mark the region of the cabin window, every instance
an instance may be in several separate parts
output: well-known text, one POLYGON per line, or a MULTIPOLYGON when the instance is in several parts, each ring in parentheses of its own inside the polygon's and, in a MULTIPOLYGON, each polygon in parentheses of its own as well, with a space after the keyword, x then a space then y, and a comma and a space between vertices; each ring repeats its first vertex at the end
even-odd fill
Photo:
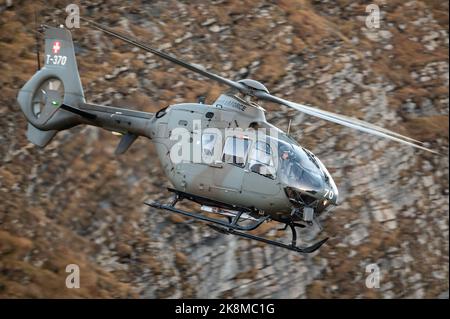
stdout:
POLYGON ((213 162, 214 158, 214 153, 217 140, 217 135, 213 133, 204 133, 202 136, 202 159, 204 163, 208 163, 209 164, 213 162))
POLYGON ((228 163, 239 166, 240 167, 244 167, 248 152, 249 148, 250 142, 248 138, 239 138, 235 136, 227 137, 225 144, 223 152, 222 161, 228 163))
POLYGON ((251 171, 257 173, 266 177, 274 179, 275 177, 275 171, 272 148, 269 143, 257 141, 254 148, 253 148, 249 157, 249 167, 251 171))

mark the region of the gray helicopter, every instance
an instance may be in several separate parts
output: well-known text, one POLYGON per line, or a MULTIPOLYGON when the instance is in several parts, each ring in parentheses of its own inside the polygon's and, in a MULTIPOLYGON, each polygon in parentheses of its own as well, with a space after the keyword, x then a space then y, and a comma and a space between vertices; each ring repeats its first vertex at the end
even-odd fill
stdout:
POLYGON ((82 124, 97 126, 121 135, 115 154, 123 154, 140 135, 153 141, 164 172, 172 184, 173 200, 167 204, 148 201, 147 205, 200 220, 219 232, 235 235, 277 246, 301 253, 311 253, 323 245, 328 237, 306 247, 297 246, 297 228, 320 226, 319 219, 338 203, 338 190, 330 174, 320 160, 310 151, 302 147, 287 134, 266 121, 265 111, 256 101, 268 101, 286 106, 315 117, 431 152, 421 142, 363 121, 304 105, 291 102, 272 95, 264 85, 254 80, 246 79, 235 81, 214 74, 197 65, 190 64, 93 21, 81 18, 95 28, 107 34, 229 87, 212 105, 206 105, 204 101, 171 105, 153 113, 86 103, 78 71, 74 48, 70 31, 62 27, 42 26, 45 36, 45 49, 44 64, 23 87, 18 93, 18 102, 28 122, 26 135, 29 141, 44 148, 58 132, 82 124), (292 229, 292 243, 285 243, 248 233, 270 219, 292 229), (179 160, 174 160, 174 150, 179 142, 173 135, 180 130, 187 133, 190 145, 197 145, 202 161, 193 161, 192 156, 179 160), (201 204, 200 212, 191 212, 175 207, 182 199, 201 204), (200 126, 205 130, 196 130, 200 126))

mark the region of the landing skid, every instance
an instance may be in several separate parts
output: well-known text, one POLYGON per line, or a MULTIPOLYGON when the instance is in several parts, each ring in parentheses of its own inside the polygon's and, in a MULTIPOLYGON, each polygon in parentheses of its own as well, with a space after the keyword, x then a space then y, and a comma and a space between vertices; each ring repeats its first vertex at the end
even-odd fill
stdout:
MULTIPOLYGON (((248 225, 240 225, 239 220, 242 214, 251 210, 244 208, 234 207, 238 212, 233 218, 229 217, 229 222, 222 220, 208 217, 201 214, 186 211, 176 208, 175 205, 180 201, 184 199, 188 199, 197 203, 201 203, 205 200, 211 203, 211 200, 194 195, 178 191, 173 189, 168 189, 175 193, 174 200, 169 204, 163 204, 156 202, 145 202, 146 205, 196 219, 208 223, 207 225, 213 229, 221 233, 234 235, 249 239, 255 240, 261 242, 300 253, 312 253, 321 247, 328 239, 328 237, 310 246, 304 247, 299 247, 296 245, 297 235, 295 227, 300 226, 294 223, 287 223, 285 229, 289 226, 292 232, 292 240, 291 244, 287 244, 250 234, 244 232, 253 230, 257 228, 265 221, 269 221, 269 216, 264 216, 259 218, 254 222, 248 225)), ((228 205, 221 203, 215 202, 219 207, 229 206, 228 205)))
POLYGON ((224 228, 219 226, 211 225, 207 225, 216 230, 224 234, 230 234, 258 241, 283 248, 300 253, 311 253, 315 251, 321 247, 329 238, 328 237, 310 246, 304 247, 299 247, 295 245, 290 245, 279 242, 250 234, 244 233, 242 232, 224 228))

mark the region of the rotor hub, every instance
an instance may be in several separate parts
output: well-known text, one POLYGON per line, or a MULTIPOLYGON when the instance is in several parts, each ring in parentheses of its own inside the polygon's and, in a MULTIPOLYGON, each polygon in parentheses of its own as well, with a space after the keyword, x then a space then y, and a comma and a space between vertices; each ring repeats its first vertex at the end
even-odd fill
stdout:
POLYGON ((254 90, 263 91, 268 94, 270 94, 267 88, 261 83, 255 80, 249 79, 243 79, 236 82, 241 83, 250 88, 254 90))

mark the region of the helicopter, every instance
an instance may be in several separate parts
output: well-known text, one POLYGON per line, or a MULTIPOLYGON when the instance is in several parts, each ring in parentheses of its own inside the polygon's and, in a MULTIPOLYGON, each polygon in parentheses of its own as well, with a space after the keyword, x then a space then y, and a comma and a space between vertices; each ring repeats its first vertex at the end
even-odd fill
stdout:
POLYGON ((314 107, 292 102, 270 94, 268 89, 258 81, 250 79, 234 81, 205 70, 202 66, 191 64, 92 20, 80 17, 84 21, 107 35, 146 51, 228 87, 211 105, 205 103, 204 99, 194 103, 172 104, 154 113, 88 103, 85 98, 79 74, 71 32, 62 25, 58 27, 41 26, 45 41, 44 64, 19 91, 17 99, 21 109, 27 120, 27 140, 40 147, 46 147, 58 132, 82 124, 100 127, 121 136, 114 154, 124 154, 139 136, 146 137, 154 143, 157 155, 166 176, 174 187, 168 189, 174 197, 167 203, 145 201, 148 206, 202 221, 218 232, 234 235, 276 246, 303 254, 317 251, 329 238, 325 238, 308 246, 298 246, 296 229, 317 227, 321 230, 320 219, 334 207, 338 205, 339 192, 333 178, 318 157, 300 145, 284 131, 267 122, 264 109, 257 101, 266 101, 282 105, 321 119, 427 151, 434 152, 419 141, 361 120, 341 115, 314 107), (249 233, 268 221, 274 221, 291 230, 291 242, 287 243, 249 233), (188 146, 196 151, 180 159, 176 156, 181 145, 177 136, 186 137, 188 146), (201 205, 200 211, 188 211, 175 206, 183 200, 201 205), (196 154, 200 154, 201 160, 193 160, 196 154))

